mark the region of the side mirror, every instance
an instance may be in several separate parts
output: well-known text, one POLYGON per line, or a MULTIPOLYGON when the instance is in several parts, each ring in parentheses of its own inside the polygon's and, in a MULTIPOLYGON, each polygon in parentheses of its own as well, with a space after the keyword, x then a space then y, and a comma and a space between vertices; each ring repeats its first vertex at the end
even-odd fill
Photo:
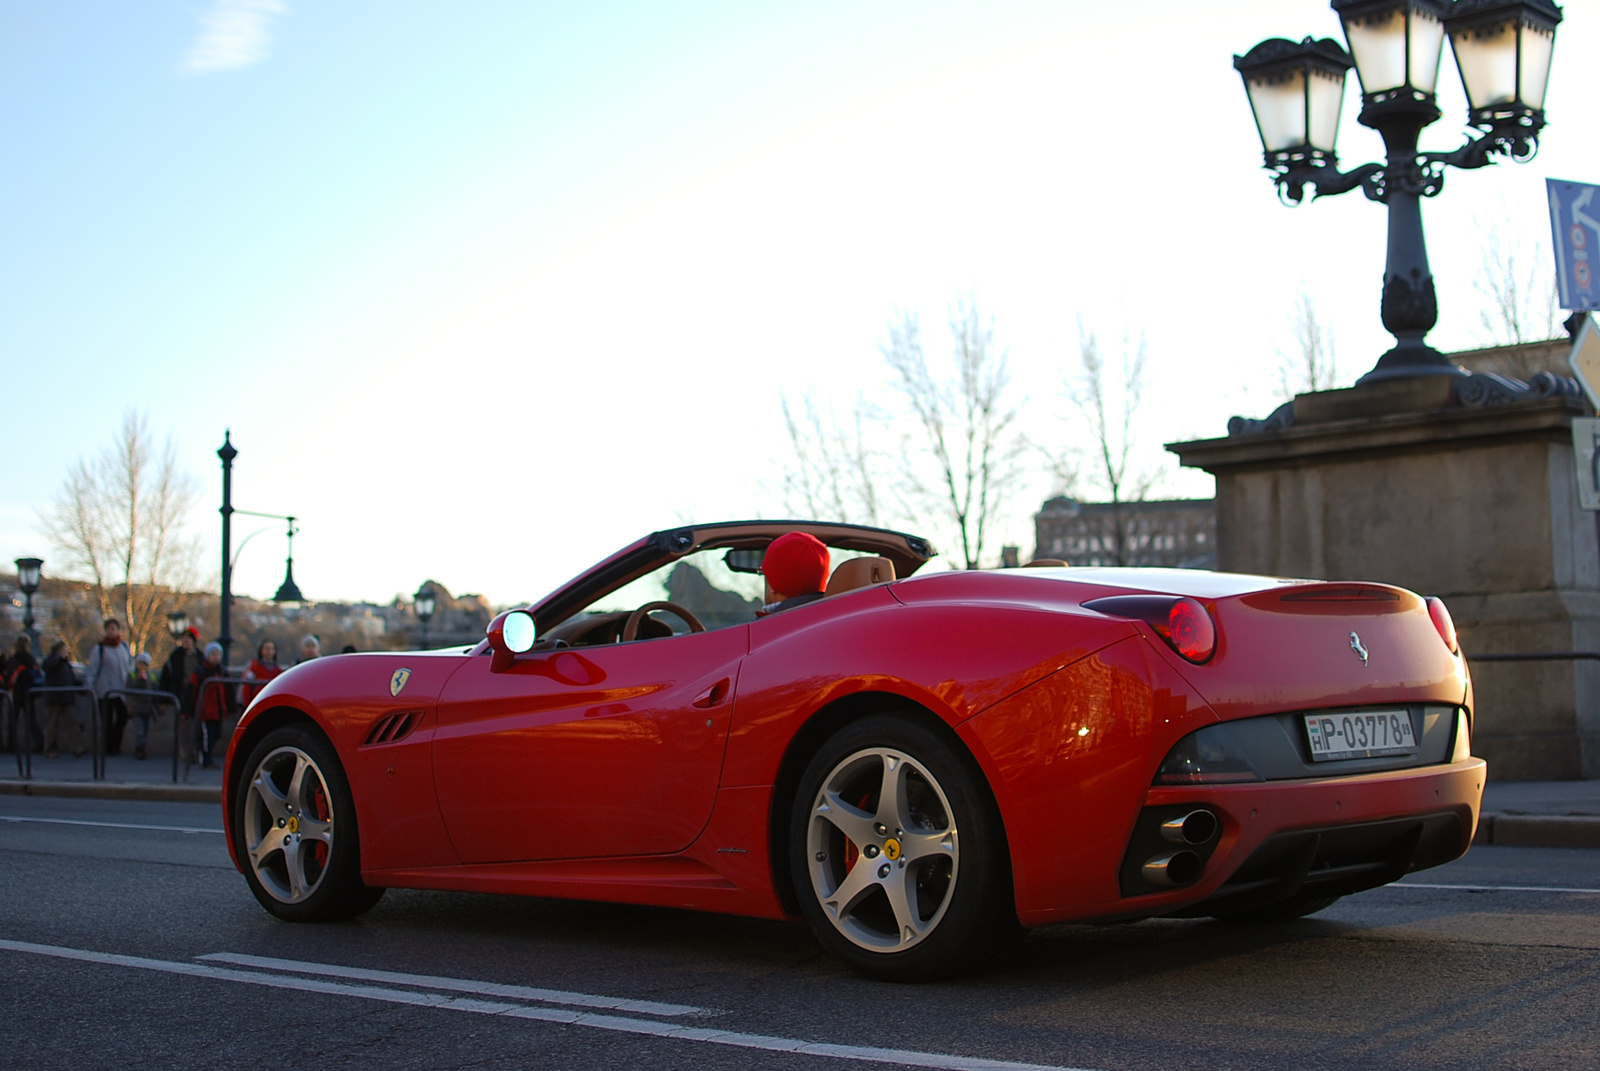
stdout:
POLYGON ((491 622, 486 632, 493 653, 491 667, 492 672, 502 672, 509 668, 517 656, 532 649, 536 641, 537 627, 534 617, 525 610, 513 610, 502 613, 491 622))

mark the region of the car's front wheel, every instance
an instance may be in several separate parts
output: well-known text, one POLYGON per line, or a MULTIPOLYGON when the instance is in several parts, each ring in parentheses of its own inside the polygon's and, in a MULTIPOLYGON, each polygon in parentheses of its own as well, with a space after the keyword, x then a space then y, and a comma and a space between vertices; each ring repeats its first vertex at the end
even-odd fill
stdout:
POLYGON ((789 837, 791 872, 802 911, 816 936, 830 952, 861 973, 892 980, 925 980, 972 969, 1018 934, 1003 826, 993 801, 972 761, 938 735, 906 718, 879 714, 845 726, 825 743, 806 768, 795 799, 789 837))
POLYGON ((335 751, 321 733, 308 726, 292 725, 269 732, 251 751, 233 799, 233 827, 239 856, 244 863, 247 880, 258 901, 272 914, 287 921, 314 922, 348 919, 369 910, 385 891, 361 882, 358 835, 353 797, 335 751))

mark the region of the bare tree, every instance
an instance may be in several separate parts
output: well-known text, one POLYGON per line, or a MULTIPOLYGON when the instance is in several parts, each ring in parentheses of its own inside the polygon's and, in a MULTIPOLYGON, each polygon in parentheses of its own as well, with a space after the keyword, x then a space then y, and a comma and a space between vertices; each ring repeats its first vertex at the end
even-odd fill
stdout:
POLYGON ((67 560, 66 571, 79 573, 87 580, 102 617, 116 617, 123 623, 131 650, 138 652, 160 637, 164 610, 174 591, 184 586, 193 576, 199 546, 182 532, 196 495, 193 478, 180 468, 170 439, 157 456, 143 417, 130 409, 113 444, 95 458, 76 460, 51 505, 40 516, 41 528, 52 546, 67 560))
MULTIPOLYGON (((1135 550, 1131 513, 1125 506, 1145 500, 1156 481, 1156 473, 1139 469, 1133 464, 1133 425, 1142 400, 1147 346, 1142 334, 1135 347, 1124 337, 1119 369, 1109 369, 1095 333, 1079 323, 1081 372, 1074 383, 1069 380, 1072 400, 1084 421, 1092 441, 1092 455, 1087 467, 1087 479, 1107 495, 1111 504, 1111 530, 1104 535, 1118 565, 1128 565, 1135 550)), ((1067 474, 1056 469, 1058 480, 1067 474)))
POLYGON ((994 346, 992 320, 984 322, 973 302, 955 305, 948 319, 954 345, 954 376, 947 380, 935 375, 924 355, 917 316, 908 313, 891 325, 889 342, 880 347, 912 416, 917 446, 904 451, 902 473, 905 488, 911 496, 944 514, 953 523, 966 569, 978 569, 990 528, 1002 505, 1002 494, 1018 474, 1023 441, 1015 426, 1018 410, 1006 397, 1010 379, 1006 353, 994 346))
POLYGON ((1560 318, 1550 256, 1537 237, 1529 243, 1506 237, 1499 224, 1493 224, 1483 233, 1483 255, 1474 287, 1482 301, 1478 318, 1486 338, 1494 344, 1511 345, 1547 340, 1557 337, 1560 318))
POLYGON ((803 400, 803 412, 797 415, 785 396, 779 400, 796 462, 783 473, 784 508, 805 517, 877 525, 883 521, 878 485, 873 473, 881 467, 880 451, 869 445, 869 425, 882 422, 882 415, 860 398, 854 403, 851 425, 842 427, 830 408, 825 417, 814 399, 808 395, 803 400))
POLYGON ((1286 354, 1280 351, 1279 376, 1281 396, 1287 401, 1299 393, 1330 390, 1335 386, 1338 376, 1333 332, 1318 316, 1315 300, 1308 288, 1302 286, 1298 293, 1291 320, 1294 348, 1293 352, 1286 354))

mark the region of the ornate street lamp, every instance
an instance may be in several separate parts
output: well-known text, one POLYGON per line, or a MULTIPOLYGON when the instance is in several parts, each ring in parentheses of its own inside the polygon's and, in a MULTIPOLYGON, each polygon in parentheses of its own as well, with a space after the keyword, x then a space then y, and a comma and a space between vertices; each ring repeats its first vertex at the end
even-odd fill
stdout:
POLYGON ((436 609, 436 594, 430 585, 424 584, 414 596, 413 610, 422 625, 422 648, 427 650, 428 642, 428 625, 436 609))
POLYGON ((169 634, 175 641, 184 634, 188 626, 188 618, 186 612, 180 610, 171 612, 166 615, 169 634))
POLYGON ((1331 40, 1266 40, 1233 61, 1243 80, 1262 141, 1265 163, 1286 203, 1300 203, 1308 185, 1318 197, 1358 189, 1389 208, 1388 251, 1381 307, 1383 324, 1397 342, 1359 382, 1415 375, 1460 374, 1460 370, 1424 340, 1437 321, 1437 304, 1422 225, 1420 199, 1442 191, 1446 167, 1480 168, 1502 155, 1521 162, 1533 157, 1545 121, 1543 107, 1560 10, 1547 0, 1333 0, 1350 52, 1331 40), (1469 101, 1468 124, 1482 132, 1452 153, 1419 152, 1420 132, 1440 118, 1435 91, 1445 36, 1449 36, 1469 101), (1383 136, 1387 160, 1340 172, 1334 149, 1345 74, 1353 65, 1364 90, 1358 121, 1383 136))
POLYGON ((30 557, 16 559, 14 563, 17 569, 19 589, 23 592, 25 600, 24 615, 24 630, 29 639, 32 652, 36 659, 43 656, 33 614, 32 599, 40 584, 43 560, 30 557))

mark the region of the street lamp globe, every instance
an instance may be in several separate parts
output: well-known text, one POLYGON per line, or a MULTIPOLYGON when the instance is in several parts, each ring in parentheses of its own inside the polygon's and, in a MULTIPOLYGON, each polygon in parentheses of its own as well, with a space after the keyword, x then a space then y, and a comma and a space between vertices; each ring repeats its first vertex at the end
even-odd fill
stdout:
POLYGON ((18 575, 18 588, 27 595, 33 595, 38 589, 41 577, 42 559, 29 557, 14 560, 18 575))
POLYGON ((1457 0, 1445 22, 1469 104, 1469 124, 1476 127, 1491 126, 1498 121, 1534 119, 1534 125, 1542 125, 1544 104, 1551 66, 1556 29, 1563 16, 1561 10, 1547 0, 1457 0))
POLYGON ((183 635, 188 626, 188 618, 186 612, 180 610, 171 612, 166 615, 169 634, 175 639, 183 635))
POLYGON ((1298 163, 1333 164, 1346 78, 1352 59, 1335 40, 1306 38, 1298 43, 1279 38, 1264 40, 1243 56, 1234 56, 1234 65, 1243 79, 1269 168, 1285 167, 1298 163))
POLYGON ((1382 99, 1431 101, 1435 94, 1445 30, 1444 20, 1452 5, 1446 0, 1333 0, 1332 7, 1339 15, 1367 103, 1382 99))

